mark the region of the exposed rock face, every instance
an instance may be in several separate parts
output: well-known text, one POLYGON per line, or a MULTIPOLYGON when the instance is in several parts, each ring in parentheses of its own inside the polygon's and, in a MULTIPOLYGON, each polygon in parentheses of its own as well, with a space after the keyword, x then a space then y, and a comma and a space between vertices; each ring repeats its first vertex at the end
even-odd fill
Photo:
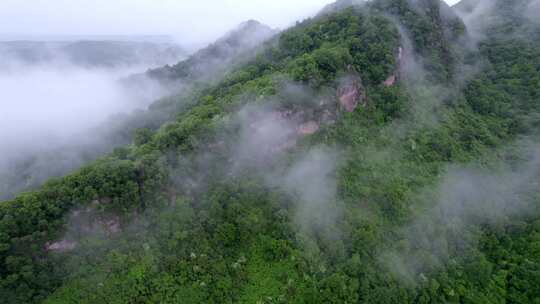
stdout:
POLYGON ((267 159, 271 158, 276 154, 294 148, 299 140, 303 137, 316 133, 320 128, 322 115, 317 114, 313 109, 291 109, 275 110, 268 112, 257 112, 247 114, 248 118, 242 137, 240 150, 250 158, 267 159), (313 119, 316 116, 317 120, 313 119))
POLYGON ((387 87, 394 86, 397 81, 404 68, 404 64, 405 64, 403 60, 404 55, 403 54, 404 50, 403 47, 399 47, 397 57, 397 70, 392 73, 384 82, 383 85, 387 87))
MULTIPOLYGON (((238 141, 234 143, 219 144, 219 138, 215 144, 211 144, 210 147, 223 148, 223 153, 227 153, 226 149, 233 149, 233 156, 230 161, 233 166, 247 166, 264 164, 272 161, 278 154, 295 148, 302 138, 317 133, 323 125, 329 125, 335 123, 339 113, 340 105, 334 91, 327 89, 323 92, 316 93, 300 86, 288 85, 287 99, 298 101, 294 103, 278 104, 266 107, 247 105, 239 112, 237 122, 240 129, 238 141)), ((363 99, 360 79, 351 77, 349 87, 353 92, 344 92, 345 94, 350 93, 353 99, 363 99)))
POLYGON ((297 133, 300 135, 310 135, 316 133, 319 129, 319 123, 318 123, 314 121, 310 121, 300 125, 297 130, 297 133))
POLYGON ((392 75, 386 79, 383 84, 387 87, 393 86, 395 84, 396 80, 396 75, 392 75))
POLYGON ((102 199, 92 201, 87 207, 75 210, 71 213, 69 227, 70 227, 63 239, 56 241, 52 241, 45 244, 45 250, 53 252, 66 252, 74 250, 78 246, 78 242, 73 240, 78 240, 88 236, 98 235, 104 237, 109 237, 121 232, 122 228, 121 221, 118 216, 109 214, 103 214, 98 211, 100 205, 111 202, 111 198, 100 198, 102 199))
POLYGON ((76 248, 77 244, 76 242, 65 239, 57 242, 52 242, 46 243, 45 248, 46 251, 50 251, 63 252, 70 251, 76 248))
POLYGON ((270 152, 273 153, 277 153, 285 151, 291 149, 295 147, 297 143, 297 139, 295 138, 291 138, 286 141, 279 144, 270 148, 270 152))
POLYGON ((365 105, 366 100, 366 96, 364 88, 363 89, 361 78, 358 76, 349 76, 343 80, 337 92, 341 106, 348 112, 353 112, 357 107, 361 103, 365 105))

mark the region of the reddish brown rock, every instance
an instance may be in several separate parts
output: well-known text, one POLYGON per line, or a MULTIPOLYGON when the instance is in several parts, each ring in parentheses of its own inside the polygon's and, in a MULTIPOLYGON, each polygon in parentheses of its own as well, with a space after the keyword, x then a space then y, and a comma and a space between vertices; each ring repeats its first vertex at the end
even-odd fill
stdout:
POLYGON ((393 86, 395 84, 396 80, 396 75, 391 75, 391 76, 387 78, 384 82, 384 85, 387 87, 393 86))
POLYGON ((297 130, 299 135, 310 135, 316 133, 319 129, 319 125, 317 122, 313 121, 309 121, 300 125, 297 130))
POLYGON ((70 251, 76 248, 77 244, 76 242, 67 240, 66 241, 65 239, 60 241, 51 243, 50 242, 45 244, 45 250, 48 251, 52 251, 63 252, 70 251))
POLYGON ((359 103, 364 103, 366 99, 365 93, 359 77, 349 77, 344 80, 342 84, 338 89, 338 95, 341 106, 348 112, 352 112, 355 110, 359 103))

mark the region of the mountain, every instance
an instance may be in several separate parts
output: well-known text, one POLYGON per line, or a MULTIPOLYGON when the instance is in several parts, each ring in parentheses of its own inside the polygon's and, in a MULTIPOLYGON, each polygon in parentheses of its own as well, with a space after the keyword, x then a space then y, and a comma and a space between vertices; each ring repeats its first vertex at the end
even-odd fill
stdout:
MULTIPOLYGON (((343 2, 278 34, 256 49, 256 55, 219 68, 222 78, 200 77, 198 70, 183 63, 156 71, 154 77, 169 79, 195 78, 202 85, 188 94, 170 97, 167 102, 175 118, 156 129, 137 130, 133 142, 63 178, 50 181, 37 191, 25 193, 0 204, 0 297, 7 303, 482 303, 536 303, 540 298, 540 220, 538 144, 540 108, 540 40, 534 39, 540 28, 523 8, 535 3, 498 1, 495 9, 488 12, 497 22, 477 25, 461 4, 452 9, 438 0, 374 0, 359 4, 343 2)), ((477 3, 489 7, 491 1, 481 0, 477 3)), ((201 54, 186 62, 198 62, 201 54)))

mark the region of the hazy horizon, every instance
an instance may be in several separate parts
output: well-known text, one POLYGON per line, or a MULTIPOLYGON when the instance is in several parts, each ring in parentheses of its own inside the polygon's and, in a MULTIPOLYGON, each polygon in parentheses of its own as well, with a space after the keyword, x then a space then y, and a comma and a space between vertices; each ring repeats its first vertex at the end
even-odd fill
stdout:
POLYGON ((62 34, 58 35, 52 34, 36 35, 20 33, 0 33, 0 42, 27 41, 40 41, 55 42, 78 41, 84 40, 101 41, 123 41, 146 42, 175 42, 173 37, 170 35, 142 35, 134 34, 130 35, 114 34, 98 34, 94 35, 62 34))
MULTIPOLYGON (((248 2, 240 0, 225 0, 213 1, 209 4, 203 1, 187 0, 180 2, 169 0, 158 1, 144 0, 119 0, 112 3, 105 0, 79 0, 75 1, 59 0, 41 0, 31 1, 5 0, 0 3, 0 41, 7 41, 6 37, 24 37, 28 40, 42 40, 42 37, 139 37, 167 37, 179 44, 200 46, 213 41, 242 22, 253 19, 277 29, 282 29, 313 15, 326 5, 335 2, 334 0, 299 0, 291 3, 284 0, 277 0, 270 2, 262 0, 253 0, 248 2), (16 22, 19 20, 31 20, 31 22, 16 22)), ((460 0, 444 0, 452 6, 460 0)))

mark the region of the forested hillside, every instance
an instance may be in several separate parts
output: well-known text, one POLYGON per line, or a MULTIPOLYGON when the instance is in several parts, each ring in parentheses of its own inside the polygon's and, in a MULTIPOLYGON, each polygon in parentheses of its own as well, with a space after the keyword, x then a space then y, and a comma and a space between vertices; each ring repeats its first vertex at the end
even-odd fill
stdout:
MULTIPOLYGON (((477 0, 452 8, 437 0, 375 0, 367 2, 340 1, 258 46, 256 55, 225 70, 224 77, 157 103, 175 110, 175 119, 155 128, 137 129, 133 142, 71 174, 48 182, 37 191, 20 194, 15 199, 0 203, 0 298, 6 303, 540 303, 540 229, 538 179, 540 168, 537 140, 540 114, 540 56, 539 23, 529 16, 536 1, 477 0), (490 17, 480 23, 471 14, 490 17)), ((183 63, 160 71, 170 78, 181 77, 183 63)))

